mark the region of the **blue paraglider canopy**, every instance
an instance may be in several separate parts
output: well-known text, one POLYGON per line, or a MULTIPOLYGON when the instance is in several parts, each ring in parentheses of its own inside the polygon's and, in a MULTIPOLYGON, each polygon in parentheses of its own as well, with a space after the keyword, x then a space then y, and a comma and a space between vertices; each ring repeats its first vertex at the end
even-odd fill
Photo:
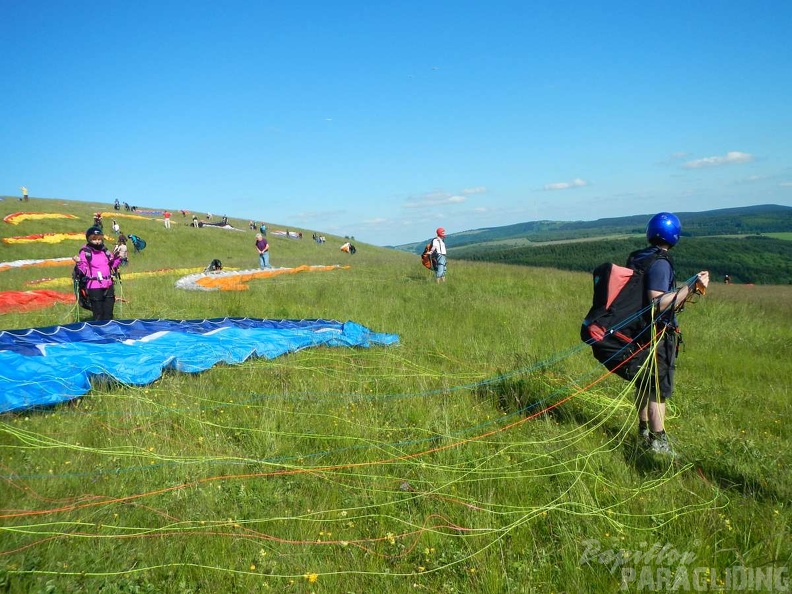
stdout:
POLYGON ((82 395, 91 389, 91 377, 109 377, 127 385, 145 385, 158 379, 166 368, 193 374, 206 370, 218 363, 238 364, 252 357, 272 358, 308 347, 329 346, 365 347, 398 344, 398 335, 376 333, 356 323, 327 320, 274 320, 243 318, 220 318, 201 320, 117 320, 78 323, 44 328, 0 331, 0 413, 60 403, 82 395))

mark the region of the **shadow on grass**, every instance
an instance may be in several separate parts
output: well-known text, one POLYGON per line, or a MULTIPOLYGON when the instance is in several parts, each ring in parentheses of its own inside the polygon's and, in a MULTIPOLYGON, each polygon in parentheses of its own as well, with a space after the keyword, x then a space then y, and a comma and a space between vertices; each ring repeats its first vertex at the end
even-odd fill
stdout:
MULTIPOLYGON (((573 398, 558 406, 570 393, 568 387, 554 387, 552 377, 544 370, 538 370, 517 378, 501 377, 495 381, 480 385, 476 390, 477 396, 490 402, 506 414, 517 414, 527 417, 533 416, 550 418, 559 423, 583 426, 594 420, 597 411, 587 410, 585 403, 573 398)), ((624 462, 642 476, 652 476, 667 470, 670 464, 683 464, 692 461, 701 477, 725 490, 737 491, 746 496, 769 500, 781 501, 792 496, 784 489, 778 489, 770 478, 760 475, 758 466, 756 472, 739 469, 739 461, 726 455, 713 453, 705 459, 692 460, 681 450, 676 457, 651 452, 639 441, 637 435, 629 435, 621 440, 621 454, 624 462)), ((618 438, 623 429, 618 421, 602 424, 601 428, 609 438, 618 438)), ((719 450, 730 452, 729 444, 719 445, 719 450)))
POLYGON ((568 407, 566 402, 563 407, 555 405, 567 395, 568 391, 565 387, 554 387, 551 382, 551 378, 542 370, 537 370, 518 378, 513 378, 501 376, 497 380, 479 385, 475 391, 478 397, 491 403, 506 414, 518 414, 522 416, 551 416, 559 420, 574 420, 575 413, 568 412, 573 407, 568 407))
POLYGON ((757 468, 755 472, 738 469, 738 462, 730 462, 727 456, 717 455, 713 453, 709 458, 694 461, 698 472, 705 481, 716 484, 719 488, 730 491, 737 491, 743 496, 761 500, 781 502, 789 501, 792 496, 789 487, 772 483, 778 478, 778 473, 770 473, 766 476, 760 475, 762 468, 757 468))

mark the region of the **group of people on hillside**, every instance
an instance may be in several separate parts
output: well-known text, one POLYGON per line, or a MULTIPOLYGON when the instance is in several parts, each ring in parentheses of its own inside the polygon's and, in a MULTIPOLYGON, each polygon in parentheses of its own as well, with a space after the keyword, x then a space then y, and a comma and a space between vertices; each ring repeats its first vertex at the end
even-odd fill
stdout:
MULTIPOLYGON (((136 206, 130 206, 126 201, 122 203, 125 211, 130 211, 134 212, 138 209, 137 208, 136 206)), ((114 201, 114 210, 116 211, 120 211, 121 209, 121 203, 117 197, 114 201)))

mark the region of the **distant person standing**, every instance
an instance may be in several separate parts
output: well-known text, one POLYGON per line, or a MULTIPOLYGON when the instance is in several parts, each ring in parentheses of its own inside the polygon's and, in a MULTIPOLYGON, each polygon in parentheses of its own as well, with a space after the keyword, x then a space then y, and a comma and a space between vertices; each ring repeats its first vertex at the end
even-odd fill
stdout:
POLYGON ((431 257, 436 264, 435 270, 437 283, 444 282, 446 281, 446 266, 447 262, 446 255, 446 248, 444 240, 446 236, 446 231, 442 226, 436 229, 436 236, 432 241, 432 246, 430 252, 431 257))
POLYGON ((120 226, 115 219, 112 219, 112 229, 114 233, 119 234, 120 232, 120 226))
POLYGON ((170 229, 171 227, 171 214, 170 212, 166 210, 163 214, 164 220, 164 225, 166 229, 170 229))
POLYGON ((22 193, 22 197, 20 200, 25 202, 29 201, 28 191, 27 187, 23 186, 20 189, 22 193))
POLYGON ((126 266, 128 263, 128 255, 127 240, 126 235, 120 234, 117 239, 117 244, 114 249, 114 254, 117 255, 120 261, 120 266, 126 266))
POLYGON ((260 268, 265 269, 271 268, 269 261, 269 245, 266 239, 261 233, 257 233, 255 245, 259 255, 260 264, 260 268))

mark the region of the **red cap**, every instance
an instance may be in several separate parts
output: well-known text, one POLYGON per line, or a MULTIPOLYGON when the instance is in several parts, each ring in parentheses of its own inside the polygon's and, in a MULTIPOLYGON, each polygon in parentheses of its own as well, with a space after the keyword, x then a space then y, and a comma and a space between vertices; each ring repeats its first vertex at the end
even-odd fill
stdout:
POLYGON ((439 227, 436 231, 437 236, 444 238, 446 234, 446 232, 444 228, 443 227, 439 227))

